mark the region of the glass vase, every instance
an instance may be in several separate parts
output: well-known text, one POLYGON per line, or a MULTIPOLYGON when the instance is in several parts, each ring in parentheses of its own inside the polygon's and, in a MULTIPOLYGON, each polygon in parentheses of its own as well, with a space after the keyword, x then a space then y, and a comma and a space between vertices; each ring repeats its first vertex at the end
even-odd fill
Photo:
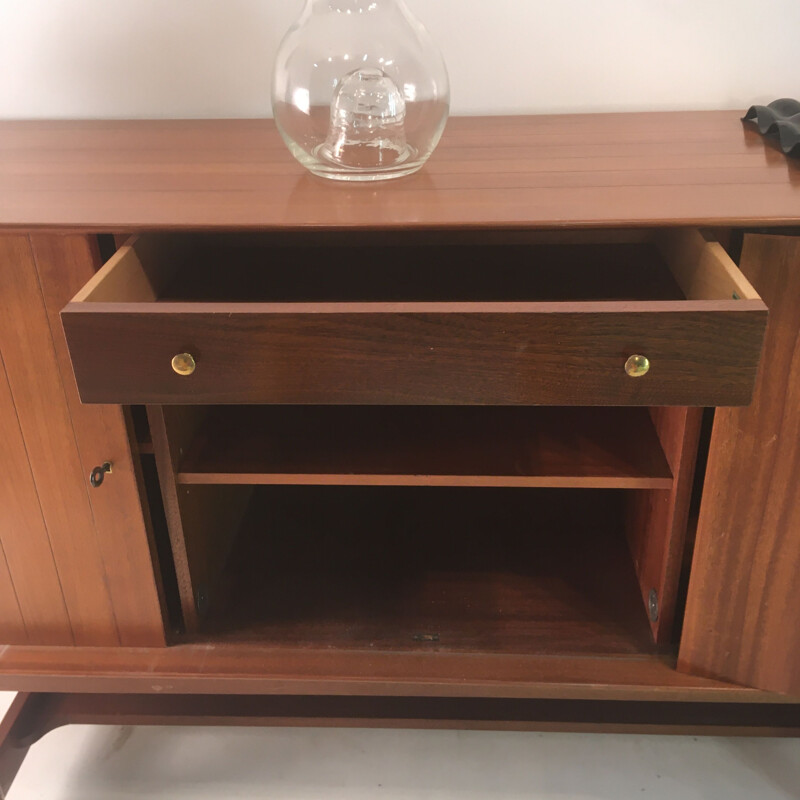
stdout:
POLYGON ((278 51, 272 85, 273 114, 279 131, 294 157, 315 175, 338 180, 371 181, 401 177, 419 170, 438 145, 449 114, 449 80, 443 57, 424 27, 410 13, 402 0, 307 0, 301 16, 286 35, 278 51))

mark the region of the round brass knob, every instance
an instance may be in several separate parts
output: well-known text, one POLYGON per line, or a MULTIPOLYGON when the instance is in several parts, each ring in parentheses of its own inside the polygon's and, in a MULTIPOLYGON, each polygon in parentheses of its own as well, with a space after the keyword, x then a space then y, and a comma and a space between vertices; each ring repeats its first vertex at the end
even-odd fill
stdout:
POLYGON ((645 355, 636 354, 629 357, 625 364, 625 370, 628 376, 633 377, 641 377, 647 374, 650 368, 650 361, 645 355))
POLYGON ((196 363, 194 357, 188 353, 181 353, 174 356, 171 363, 175 373, 182 376, 189 376, 196 370, 196 363))

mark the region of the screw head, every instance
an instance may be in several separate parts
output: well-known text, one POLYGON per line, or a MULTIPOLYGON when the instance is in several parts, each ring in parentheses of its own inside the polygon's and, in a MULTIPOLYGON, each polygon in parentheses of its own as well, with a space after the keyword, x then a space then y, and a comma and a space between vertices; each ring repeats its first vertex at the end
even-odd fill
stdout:
POLYGON ((658 595, 655 589, 651 589, 648 598, 648 609, 650 620, 654 623, 658 621, 659 617, 659 602, 658 595))
POLYGON ((196 593, 196 607, 198 615, 202 617, 207 614, 209 606, 209 599, 207 591, 204 587, 199 587, 196 593))

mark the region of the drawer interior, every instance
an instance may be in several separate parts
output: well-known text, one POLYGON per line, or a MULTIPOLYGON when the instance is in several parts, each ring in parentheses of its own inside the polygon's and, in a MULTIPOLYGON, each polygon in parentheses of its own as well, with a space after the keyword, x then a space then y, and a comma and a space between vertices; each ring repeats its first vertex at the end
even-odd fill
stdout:
POLYGON ((706 242, 697 230, 670 231, 570 232, 560 235, 506 235, 500 240, 488 233, 426 235, 418 233, 377 240, 374 235, 354 233, 343 239, 313 232, 302 236, 195 234, 150 235, 136 239, 118 252, 74 302, 269 303, 422 303, 654 301, 757 299, 757 295, 719 245, 706 242))
POLYGON ((602 247, 586 244, 552 245, 450 245, 378 247, 280 247, 267 250, 253 246, 231 246, 192 241, 193 253, 187 255, 158 296, 163 301, 300 303, 304 302, 542 302, 553 301, 686 299, 655 244, 649 243, 614 243, 602 247))

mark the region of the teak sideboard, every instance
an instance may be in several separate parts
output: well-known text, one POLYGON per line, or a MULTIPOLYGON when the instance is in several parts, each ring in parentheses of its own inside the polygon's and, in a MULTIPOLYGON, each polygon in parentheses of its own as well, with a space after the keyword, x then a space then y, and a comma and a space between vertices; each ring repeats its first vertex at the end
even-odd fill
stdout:
POLYGON ((729 112, 452 119, 437 153, 422 173, 390 184, 340 185, 311 177, 291 160, 270 121, 11 122, 0 125, 0 689, 22 691, 3 726, 0 768, 6 788, 30 743, 55 725, 78 722, 384 725, 799 734, 800 718, 800 167, 729 112))

